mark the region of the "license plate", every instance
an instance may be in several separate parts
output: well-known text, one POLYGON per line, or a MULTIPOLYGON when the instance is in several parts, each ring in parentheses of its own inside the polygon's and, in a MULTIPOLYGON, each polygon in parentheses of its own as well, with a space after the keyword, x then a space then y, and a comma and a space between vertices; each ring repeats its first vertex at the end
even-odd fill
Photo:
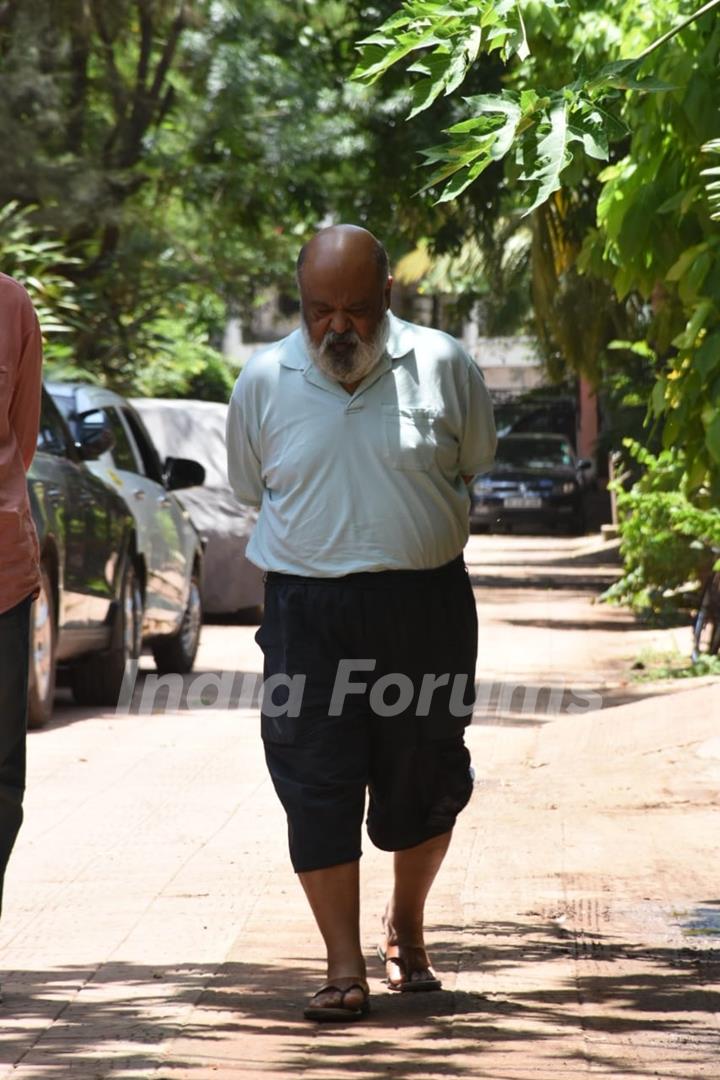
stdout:
POLYGON ((510 509, 538 509, 542 507, 542 499, 537 496, 512 496, 504 498, 504 507, 510 509))

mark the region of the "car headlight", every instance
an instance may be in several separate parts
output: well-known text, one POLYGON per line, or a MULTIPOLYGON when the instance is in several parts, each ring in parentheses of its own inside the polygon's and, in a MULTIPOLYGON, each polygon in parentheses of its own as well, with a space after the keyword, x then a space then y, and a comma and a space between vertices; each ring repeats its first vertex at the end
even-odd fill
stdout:
POLYGON ((570 494, 574 493, 576 489, 576 485, 574 481, 567 481, 562 484, 560 489, 562 494, 570 494))

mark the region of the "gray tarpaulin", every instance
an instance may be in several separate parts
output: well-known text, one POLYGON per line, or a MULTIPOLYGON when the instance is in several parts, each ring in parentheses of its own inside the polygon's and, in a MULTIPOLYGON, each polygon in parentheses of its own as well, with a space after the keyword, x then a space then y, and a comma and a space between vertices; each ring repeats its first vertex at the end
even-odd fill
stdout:
POLYGON ((162 460, 169 456, 191 458, 203 465, 206 471, 205 485, 176 491, 199 533, 207 540, 204 566, 203 601, 207 613, 224 613, 255 606, 263 602, 262 572, 245 558, 245 549, 257 516, 255 510, 239 502, 230 489, 227 474, 225 435, 227 404, 189 400, 133 399, 132 403, 141 415, 162 460))

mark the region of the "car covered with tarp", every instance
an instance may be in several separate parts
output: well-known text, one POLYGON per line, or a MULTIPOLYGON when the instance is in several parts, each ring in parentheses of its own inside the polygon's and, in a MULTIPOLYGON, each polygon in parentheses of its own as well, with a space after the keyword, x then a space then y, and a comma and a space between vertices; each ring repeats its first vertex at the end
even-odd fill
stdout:
POLYGON ((177 494, 205 542, 202 606, 207 614, 257 613, 263 602, 263 573, 246 558, 246 547, 257 518, 257 511, 239 501, 231 490, 227 471, 226 434, 227 404, 194 400, 132 399, 162 457, 187 456, 201 463, 206 471, 203 486, 186 488, 177 494))

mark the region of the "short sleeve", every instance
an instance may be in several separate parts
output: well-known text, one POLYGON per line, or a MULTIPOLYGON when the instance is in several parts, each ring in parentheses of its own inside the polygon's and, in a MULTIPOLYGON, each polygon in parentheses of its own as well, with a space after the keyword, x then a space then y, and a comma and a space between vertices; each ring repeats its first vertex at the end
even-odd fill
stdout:
POLYGON ((489 471, 493 465, 497 441, 492 402, 481 371, 473 361, 468 358, 468 378, 465 388, 464 428, 459 449, 459 472, 467 476, 481 474, 489 471))
POLYGON ((9 412, 10 423, 14 430, 21 453, 25 470, 29 469, 33 459, 37 442, 40 414, 42 386, 42 339, 37 317, 29 296, 23 290, 20 310, 21 330, 21 351, 18 361, 16 382, 9 412))
POLYGON ((247 373, 242 371, 236 382, 229 405, 227 421, 226 438, 229 482, 234 493, 240 501, 254 507, 260 507, 264 489, 259 451, 258 428, 258 420, 251 390, 251 379, 247 373))

